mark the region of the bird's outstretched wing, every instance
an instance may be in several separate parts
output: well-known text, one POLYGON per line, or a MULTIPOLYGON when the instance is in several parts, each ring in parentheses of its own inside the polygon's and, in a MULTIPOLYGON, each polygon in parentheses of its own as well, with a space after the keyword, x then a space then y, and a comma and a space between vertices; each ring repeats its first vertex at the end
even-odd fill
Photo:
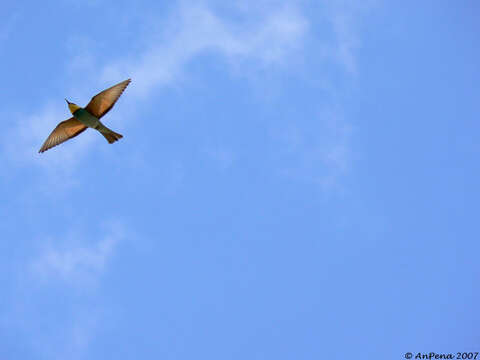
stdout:
POLYGON ((40 149, 38 153, 42 153, 45 151, 66 141, 78 135, 88 128, 78 120, 73 117, 60 123, 59 123, 46 140, 40 149))
POLYGON ((114 105, 125 89, 131 81, 131 79, 127 79, 101 92, 93 97, 89 103, 85 108, 89 112, 96 117, 100 118, 106 114, 114 105))

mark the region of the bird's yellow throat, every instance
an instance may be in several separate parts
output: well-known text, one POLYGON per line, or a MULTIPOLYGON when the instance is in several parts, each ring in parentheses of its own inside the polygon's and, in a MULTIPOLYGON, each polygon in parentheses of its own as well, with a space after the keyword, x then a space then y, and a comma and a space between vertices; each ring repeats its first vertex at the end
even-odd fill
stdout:
POLYGON ((72 114, 76 111, 81 108, 82 107, 80 107, 77 105, 73 103, 68 103, 68 106, 72 114))

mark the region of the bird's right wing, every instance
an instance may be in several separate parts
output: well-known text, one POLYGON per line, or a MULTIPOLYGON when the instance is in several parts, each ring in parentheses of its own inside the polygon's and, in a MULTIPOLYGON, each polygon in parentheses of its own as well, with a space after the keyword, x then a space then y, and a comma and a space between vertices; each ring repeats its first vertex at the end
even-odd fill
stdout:
POLYGON ((82 123, 73 117, 60 123, 59 123, 46 140, 38 152, 41 153, 66 141, 78 135, 82 132, 88 128, 82 123))
POLYGON ((112 108, 125 89, 131 81, 131 79, 127 79, 101 92, 93 97, 89 103, 85 108, 89 112, 96 117, 100 119, 103 116, 112 108))

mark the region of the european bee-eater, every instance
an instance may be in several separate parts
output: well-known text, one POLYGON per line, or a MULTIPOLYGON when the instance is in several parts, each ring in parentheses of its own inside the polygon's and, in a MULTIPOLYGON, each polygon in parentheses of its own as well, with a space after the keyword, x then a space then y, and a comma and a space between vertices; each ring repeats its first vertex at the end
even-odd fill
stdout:
POLYGON ((104 116, 114 105, 125 89, 132 80, 128 79, 113 86, 105 90, 94 96, 84 109, 79 106, 66 100, 70 111, 73 117, 58 124, 43 144, 39 151, 41 153, 78 135, 89 127, 99 131, 107 140, 110 144, 124 137, 120 134, 116 133, 108 128, 100 122, 100 118, 104 116))

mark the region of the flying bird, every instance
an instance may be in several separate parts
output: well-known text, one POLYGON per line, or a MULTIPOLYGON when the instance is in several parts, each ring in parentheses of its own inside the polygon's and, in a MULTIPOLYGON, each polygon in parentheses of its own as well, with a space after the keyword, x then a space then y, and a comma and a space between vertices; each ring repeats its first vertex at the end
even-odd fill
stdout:
POLYGON ((110 144, 118 140, 124 136, 115 132, 105 126, 100 120, 114 105, 125 89, 131 81, 131 79, 127 79, 101 92, 94 96, 85 108, 83 108, 65 99, 68 105, 69 109, 73 116, 69 119, 59 123, 46 140, 38 152, 41 153, 70 139, 78 135, 84 131, 89 127, 99 131, 106 139, 110 144))

